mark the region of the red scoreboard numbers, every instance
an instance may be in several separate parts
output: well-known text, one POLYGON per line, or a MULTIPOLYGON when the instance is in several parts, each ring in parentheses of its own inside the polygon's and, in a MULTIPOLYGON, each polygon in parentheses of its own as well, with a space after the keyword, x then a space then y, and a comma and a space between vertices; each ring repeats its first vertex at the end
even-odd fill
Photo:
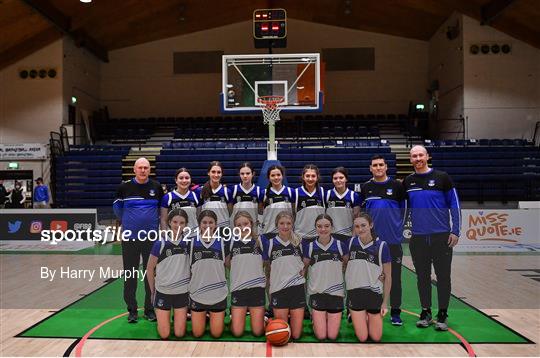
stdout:
POLYGON ((287 15, 285 9, 258 9, 253 12, 253 34, 256 48, 273 47, 286 47, 287 25, 287 15))

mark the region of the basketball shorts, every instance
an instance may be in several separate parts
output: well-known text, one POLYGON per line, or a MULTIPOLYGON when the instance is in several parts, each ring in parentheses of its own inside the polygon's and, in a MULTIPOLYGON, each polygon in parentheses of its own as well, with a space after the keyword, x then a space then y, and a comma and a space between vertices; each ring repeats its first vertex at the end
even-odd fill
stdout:
POLYGON ((316 294, 312 294, 309 298, 310 306, 313 310, 321 311, 325 311, 329 313, 338 313, 343 311, 344 307, 344 298, 340 296, 333 295, 321 293, 316 294))
POLYGON ((208 305, 197 302, 193 300, 190 300, 190 306, 191 311, 198 312, 208 311, 211 312, 221 312, 226 310, 227 306, 227 298, 225 298, 225 299, 221 301, 214 304, 208 305))
POLYGON ((277 291, 271 294, 271 307, 279 309, 281 308, 285 309, 285 308, 289 309, 304 308, 306 304, 306 301, 304 284, 293 286, 277 291))
POLYGON ((266 295, 264 287, 257 287, 248 289, 239 290, 231 292, 231 306, 236 307, 258 307, 265 306, 265 297, 266 295))
POLYGON ((160 292, 156 290, 154 300, 154 308, 165 310, 177 309, 187 307, 189 303, 189 293, 177 294, 165 294, 160 292))
POLYGON ((383 301, 383 296, 368 289, 356 288, 357 289, 347 290, 347 307, 351 310, 357 311, 361 311, 365 310, 369 313, 373 314, 380 313, 381 306, 383 301))

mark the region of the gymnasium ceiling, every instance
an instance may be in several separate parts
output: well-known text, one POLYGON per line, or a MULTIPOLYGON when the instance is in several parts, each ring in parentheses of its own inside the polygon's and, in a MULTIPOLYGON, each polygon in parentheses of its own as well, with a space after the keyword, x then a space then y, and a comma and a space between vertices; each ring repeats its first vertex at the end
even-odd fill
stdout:
POLYGON ((286 8, 289 18, 427 41, 454 11, 460 12, 540 49, 540 0, 227 0, 94 0, 88 4, 75 0, 0 0, 0 70, 52 42, 66 34, 73 37, 77 45, 84 47, 103 61, 108 61, 108 51, 129 46, 248 20, 252 19, 252 11, 257 8, 286 8))

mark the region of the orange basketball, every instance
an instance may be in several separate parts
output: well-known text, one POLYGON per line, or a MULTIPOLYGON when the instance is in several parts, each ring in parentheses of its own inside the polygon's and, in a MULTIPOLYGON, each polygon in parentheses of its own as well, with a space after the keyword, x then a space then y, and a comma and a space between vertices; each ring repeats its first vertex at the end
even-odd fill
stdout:
POLYGON ((283 320, 279 319, 270 320, 266 327, 266 337, 267 341, 276 346, 281 346, 287 344, 290 338, 291 334, 290 328, 288 323, 283 320))

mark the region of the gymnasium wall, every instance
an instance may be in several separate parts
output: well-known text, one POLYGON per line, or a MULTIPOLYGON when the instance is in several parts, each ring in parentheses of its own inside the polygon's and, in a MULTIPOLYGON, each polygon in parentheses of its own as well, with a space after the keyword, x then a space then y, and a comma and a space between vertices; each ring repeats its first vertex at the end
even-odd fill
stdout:
POLYGON ((83 111, 89 113, 100 108, 99 92, 100 74, 100 60, 83 48, 76 47, 73 40, 69 37, 64 37, 63 80, 63 117, 64 123, 68 123, 68 105, 71 104, 71 96, 77 97, 77 120, 80 120, 80 112, 83 111))
MULTIPOLYGON (((251 20, 222 27, 116 50, 109 53, 110 63, 101 63, 101 79, 100 96, 102 105, 108 106, 111 117, 180 116, 206 116, 219 115, 219 94, 221 86, 221 74, 183 74, 173 75, 173 52, 186 51, 223 51, 228 54, 267 53, 267 50, 256 50, 253 46, 251 20)), ((274 53, 319 52, 324 48, 375 47, 375 71, 327 71, 325 80, 326 92, 324 113, 407 113, 409 101, 425 101, 428 82, 428 42, 317 24, 291 19, 288 23, 288 48, 276 49, 274 53)))
POLYGON ((7 67, 0 71, 0 142, 9 144, 16 143, 48 143, 49 131, 57 131, 62 122, 62 73, 63 63, 62 59, 63 51, 62 39, 61 39, 39 50, 14 64, 7 67), (19 79, 19 69, 42 68, 57 68, 57 78, 33 79, 19 79))
POLYGON ((468 137, 473 138, 532 138, 535 122, 540 120, 540 50, 487 26, 481 26, 478 21, 463 15, 464 36, 463 42, 464 50, 464 114, 467 119, 468 137), (512 47, 511 53, 507 55, 496 54, 480 55, 470 55, 469 50, 470 45, 475 43, 509 43, 512 47))
POLYGON ((429 41, 429 82, 438 81, 439 88, 435 95, 438 97, 438 108, 440 120, 431 122, 430 127, 435 129, 433 134, 441 134, 436 136, 455 140, 456 134, 452 133, 439 133, 444 132, 459 131, 462 126, 458 121, 447 121, 447 119, 453 119, 462 118, 463 114, 463 93, 464 89, 463 56, 462 46, 463 40, 462 15, 454 12, 439 28, 429 41), (459 29, 459 34, 456 38, 452 39, 447 38, 448 26, 452 27, 457 25, 459 29))

